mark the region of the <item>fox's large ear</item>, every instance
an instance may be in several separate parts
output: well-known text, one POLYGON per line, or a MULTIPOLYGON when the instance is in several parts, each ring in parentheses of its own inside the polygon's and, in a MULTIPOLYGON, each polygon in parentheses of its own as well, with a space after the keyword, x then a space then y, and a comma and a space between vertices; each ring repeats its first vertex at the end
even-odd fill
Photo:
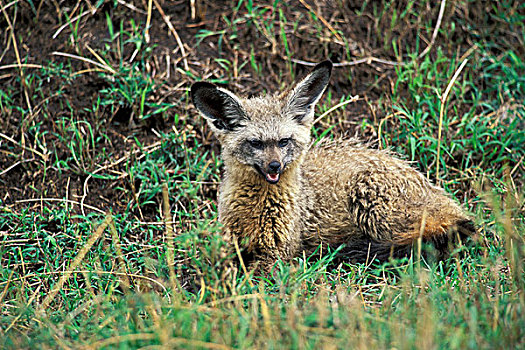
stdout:
POLYGON ((210 83, 204 82, 197 82, 192 85, 190 92, 192 100, 195 106, 200 112, 217 131, 222 132, 232 131, 242 126, 242 121, 247 119, 246 113, 242 107, 238 97, 230 91, 220 88, 210 83))
POLYGON ((329 82, 333 65, 329 59, 316 65, 312 71, 294 87, 292 91, 289 93, 286 108, 286 112, 295 120, 303 124, 307 124, 313 122, 314 108, 316 104, 325 90, 329 82))

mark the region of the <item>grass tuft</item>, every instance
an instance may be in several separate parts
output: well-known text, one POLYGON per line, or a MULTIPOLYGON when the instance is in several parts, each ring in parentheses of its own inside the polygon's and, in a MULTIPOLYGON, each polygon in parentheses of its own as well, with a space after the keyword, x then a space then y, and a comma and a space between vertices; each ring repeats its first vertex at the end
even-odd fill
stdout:
POLYGON ((525 333, 525 203, 523 194, 525 171, 525 6, 518 1, 389 1, 301 2, 235 0, 223 2, 197 1, 101 1, 92 2, 0 1, 1 52, 0 71, 0 348, 130 348, 153 347, 222 349, 245 348, 524 348, 525 333), (316 140, 356 135, 374 147, 391 148, 439 183, 472 213, 481 232, 471 245, 457 247, 448 260, 437 263, 422 259, 417 246, 412 257, 383 263, 352 264, 338 259, 335 252, 277 263, 269 275, 260 276, 238 264, 239 250, 223 240, 217 217, 216 195, 222 169, 217 142, 191 105, 187 90, 194 81, 205 80, 226 85, 236 92, 250 96, 286 88, 316 62, 329 58, 336 64, 331 85, 320 104, 313 134, 316 140))

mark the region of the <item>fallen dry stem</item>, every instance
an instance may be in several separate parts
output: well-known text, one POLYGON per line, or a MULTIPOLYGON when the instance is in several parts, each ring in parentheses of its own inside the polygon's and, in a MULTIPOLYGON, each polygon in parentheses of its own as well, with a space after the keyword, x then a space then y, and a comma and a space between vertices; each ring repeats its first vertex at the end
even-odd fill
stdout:
POLYGON ((128 8, 141 14, 146 14, 148 13, 138 8, 132 4, 126 2, 122 0, 117 0, 118 3, 128 8))
POLYGON ((49 158, 50 153, 42 153, 32 148, 19 143, 12 138, 2 133, 0 133, 0 137, 4 138, 9 141, 19 146, 23 149, 38 155, 41 157, 44 162, 46 162, 49 158))
POLYGON ((157 0, 154 0, 157 9, 161 15, 164 21, 168 27, 170 31, 175 38, 178 46, 181 52, 181 56, 183 61, 184 67, 184 68, 187 72, 189 69, 186 52, 183 44, 176 30, 173 26, 169 18, 165 13, 161 7, 157 0))
POLYGON ((303 0, 299 0, 307 9, 316 15, 330 31, 339 41, 343 41, 343 38, 339 35, 335 29, 322 15, 318 13, 308 4, 303 0))
POLYGON ((20 64, 9 64, 1 66, 0 65, 0 70, 6 69, 17 68, 30 68, 43 69, 44 67, 44 66, 37 64, 22 63, 20 64))
POLYGON ((58 29, 52 37, 54 39, 56 39, 59 34, 66 28, 69 26, 75 21, 85 16, 90 14, 93 15, 96 13, 96 8, 93 8, 91 11, 85 12, 78 15, 72 18, 63 25, 60 27, 58 29))
MULTIPOLYGON (((371 56, 367 57, 348 62, 341 62, 333 63, 333 67, 343 67, 356 65, 361 64, 367 64, 369 65, 374 62, 394 66, 402 66, 407 64, 403 62, 397 62, 378 58, 371 56)), ((289 59, 293 62, 307 66, 316 66, 319 62, 313 62, 292 58, 288 58, 284 56, 282 58, 289 59)))
POLYGON ((88 63, 90 63, 109 72, 113 74, 116 74, 116 72, 113 68, 106 64, 102 64, 87 58, 72 54, 61 52, 56 52, 56 51, 52 53, 53 54, 51 55, 62 56, 79 60, 88 63))
POLYGON ((25 78, 21 60, 16 39, 15 30, 6 11, 7 6, 3 7, 3 2, 4 1, 0 0, 0 6, 6 20, 11 33, 11 37, 16 58, 19 69, 21 79, 21 83, 24 91, 25 100, 31 115, 33 114, 33 109, 30 102, 29 97, 28 90, 25 78))

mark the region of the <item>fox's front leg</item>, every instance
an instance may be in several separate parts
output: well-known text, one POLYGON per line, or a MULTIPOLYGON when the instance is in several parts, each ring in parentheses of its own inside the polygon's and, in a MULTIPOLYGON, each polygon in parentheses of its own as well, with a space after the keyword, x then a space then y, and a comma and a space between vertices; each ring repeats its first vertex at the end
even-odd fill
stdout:
POLYGON ((275 266, 278 261, 282 261, 286 263, 291 261, 298 253, 300 242, 298 238, 294 238, 293 235, 284 236, 282 232, 279 232, 280 239, 274 239, 274 237, 278 235, 274 234, 270 237, 259 237, 259 240, 250 242, 246 247, 242 255, 248 269, 256 269, 256 272, 270 272, 275 266))
POLYGON ((295 255, 298 248, 297 242, 291 242, 287 245, 283 244, 278 244, 274 241, 262 240, 257 237, 249 237, 239 232, 233 232, 229 227, 225 226, 222 231, 224 241, 233 248, 241 266, 243 265, 249 271, 255 270, 255 274, 269 272, 275 265, 277 261, 290 261, 295 255))

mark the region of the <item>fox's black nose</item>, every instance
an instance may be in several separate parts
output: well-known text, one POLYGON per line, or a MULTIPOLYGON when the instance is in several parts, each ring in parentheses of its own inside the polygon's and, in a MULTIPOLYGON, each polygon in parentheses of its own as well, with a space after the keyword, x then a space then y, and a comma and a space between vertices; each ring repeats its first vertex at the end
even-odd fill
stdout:
POLYGON ((276 161, 271 161, 268 166, 269 172, 278 173, 281 167, 281 166, 280 162, 276 161))

